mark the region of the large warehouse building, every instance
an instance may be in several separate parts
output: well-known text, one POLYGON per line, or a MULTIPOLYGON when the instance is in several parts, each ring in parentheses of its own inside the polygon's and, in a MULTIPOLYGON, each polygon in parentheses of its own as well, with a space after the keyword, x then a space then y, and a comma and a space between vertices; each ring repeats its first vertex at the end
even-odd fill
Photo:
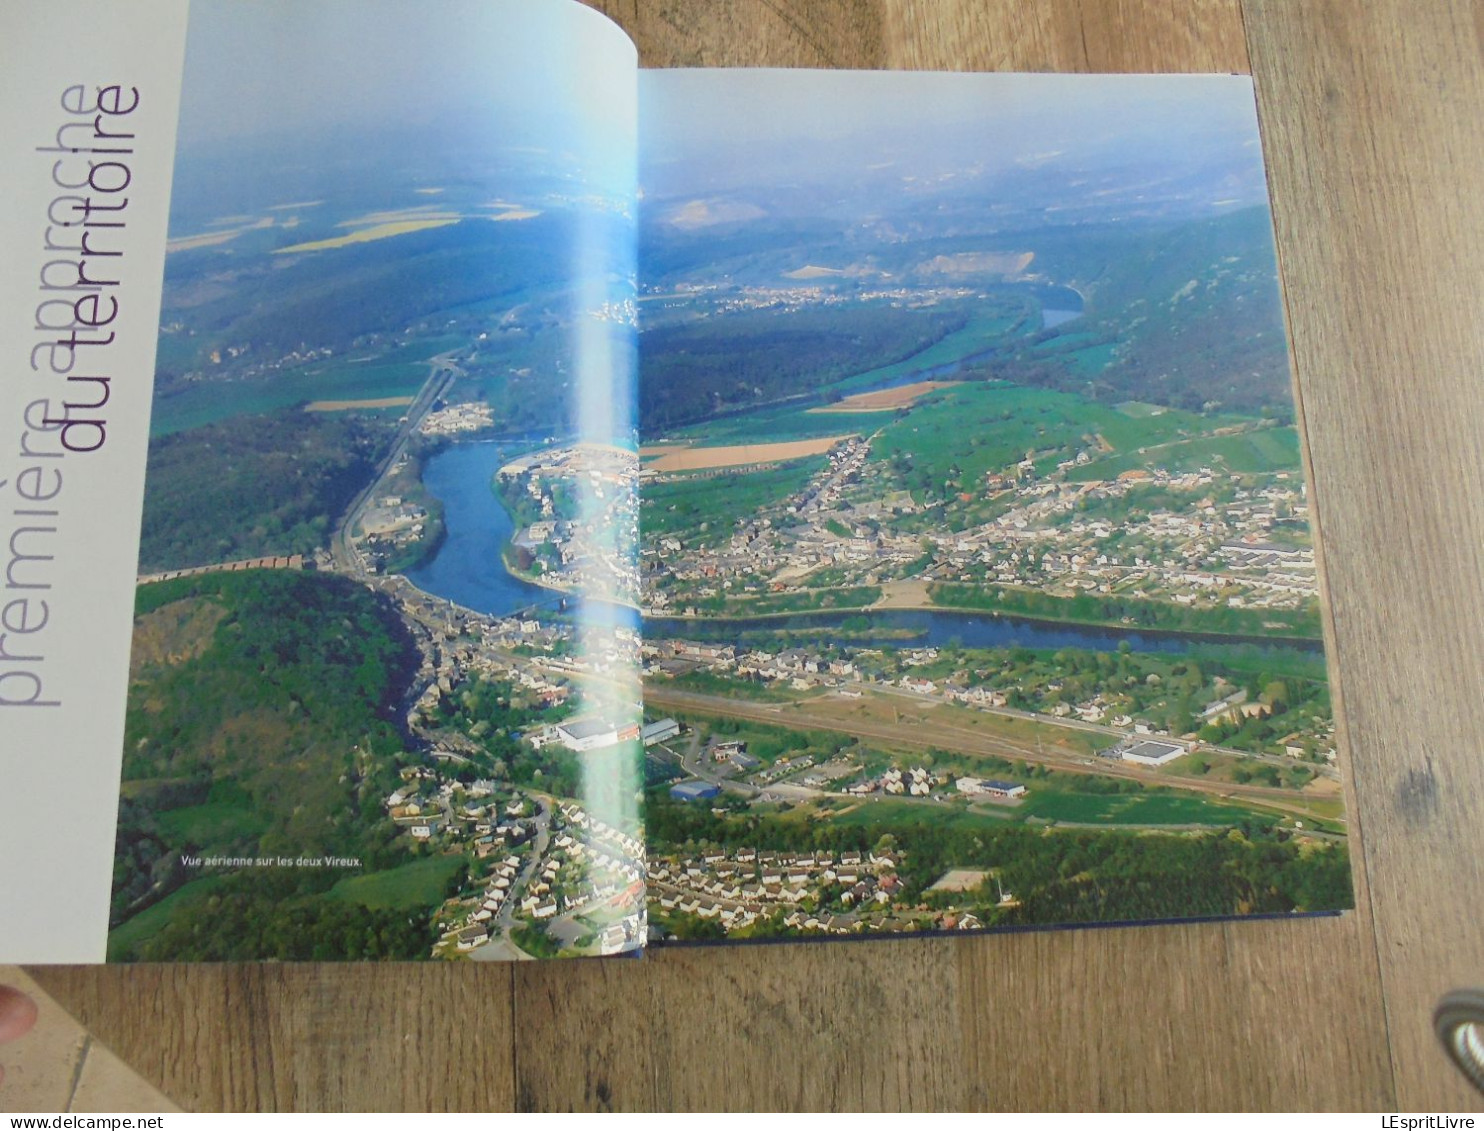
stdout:
POLYGON ((1123 760, 1146 765, 1162 765, 1186 753, 1183 746, 1174 743, 1146 740, 1137 742, 1123 750, 1122 756, 1123 760))
POLYGON ((615 744, 619 739, 616 726, 601 719, 583 719, 564 722, 557 727, 558 737, 568 748, 579 752, 603 747, 615 744))
POLYGON ((646 724, 642 729, 642 737, 643 745, 647 747, 659 742, 666 741, 679 735, 680 727, 677 721, 669 718, 665 718, 646 724))
POLYGON ((700 780, 690 780, 673 785, 670 790, 670 796, 674 799, 684 801, 708 800, 717 797, 720 793, 720 788, 716 784, 700 780))

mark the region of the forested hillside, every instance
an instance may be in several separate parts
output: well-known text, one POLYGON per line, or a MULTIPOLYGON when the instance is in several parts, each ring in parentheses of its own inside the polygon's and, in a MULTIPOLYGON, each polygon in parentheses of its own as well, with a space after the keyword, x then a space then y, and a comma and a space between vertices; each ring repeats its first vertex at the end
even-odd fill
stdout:
POLYGON ((245 417, 156 438, 150 444, 140 550, 140 572, 205 565, 268 555, 308 554, 325 545, 336 518, 370 479, 391 435, 390 427, 369 417, 347 414, 311 414, 292 408, 272 413, 245 417))
POLYGON ((802 308, 785 312, 772 309, 752 310, 657 327, 643 333, 639 406, 642 432, 648 435, 721 412, 765 403, 814 390, 829 382, 916 354, 964 325, 968 316, 958 308, 904 310, 879 303, 802 308))
MULTIPOLYGON (((870 246, 846 244, 834 233, 820 245, 781 247, 795 228, 759 229, 751 235, 756 261, 747 271, 749 281, 760 274, 758 263, 775 265, 772 276, 751 284, 781 289, 783 265, 817 262, 851 269, 847 278, 829 274, 810 281, 829 293, 829 301, 785 302, 720 313, 701 303, 690 320, 647 323, 642 337, 641 430, 646 433, 820 389, 844 378, 879 370, 895 379, 910 379, 918 353, 923 376, 943 370, 960 379, 998 379, 1078 393, 1108 403, 1135 400, 1199 411, 1215 408, 1286 421, 1292 420, 1290 378, 1268 211, 1259 206, 1200 221, 1081 224, 1001 233, 929 235, 870 246), (1034 294, 1047 283, 1075 288, 1086 300, 1082 316, 1041 331, 1034 294), (863 287, 983 288, 984 297, 901 303, 852 299, 863 287), (956 264, 997 263, 1030 253, 1024 277, 1008 284, 996 270, 947 269, 956 264), (969 324, 999 328, 950 337, 969 324)), ((647 261, 672 266, 692 251, 697 238, 688 232, 647 251, 647 261)), ((719 246, 736 255, 739 235, 728 232, 719 246)), ((698 266, 691 282, 711 277, 698 266)))
POLYGON ((1182 225, 1114 259, 1090 292, 1087 317, 1076 329, 1093 334, 1104 331, 1118 340, 1115 360, 1096 378, 1117 397, 1198 410, 1211 402, 1223 408, 1292 419, 1292 395, 1268 211, 1257 207, 1217 219, 1182 225))
POLYGON ((347 872, 338 868, 281 867, 242 870, 186 866, 184 856, 335 858, 360 860, 356 873, 396 867, 412 858, 382 813, 381 800, 395 786, 402 739, 393 719, 416 654, 398 620, 378 596, 343 578, 279 570, 207 575, 144 587, 138 601, 135 652, 127 715, 121 811, 117 839, 111 956, 120 959, 198 959, 422 956, 430 944, 423 925, 409 930, 408 917, 325 899, 327 890, 347 872))

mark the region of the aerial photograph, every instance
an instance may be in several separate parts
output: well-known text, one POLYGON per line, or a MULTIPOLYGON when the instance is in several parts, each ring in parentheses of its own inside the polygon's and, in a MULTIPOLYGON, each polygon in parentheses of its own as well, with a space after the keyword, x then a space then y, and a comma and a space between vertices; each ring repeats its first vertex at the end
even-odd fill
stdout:
POLYGON ((512 959, 633 952, 646 938, 641 834, 634 409, 635 90, 633 48, 610 24, 578 5, 444 4, 433 22, 401 5, 192 3, 146 483, 109 945, 110 960, 512 959))
POLYGON ((650 939, 677 942, 851 936, 1342 910, 1353 902, 1314 550, 1251 82, 1234 76, 1037 76, 785 71, 650 71, 641 76, 639 309, 645 816, 650 939))
POLYGON ((1343 910, 1353 899, 1311 520, 1250 80, 1228 76, 1094 77, 710 70, 636 72, 633 45, 580 5, 452 4, 433 22, 395 6, 207 3, 191 7, 147 468, 109 944, 111 961, 400 959, 473 961, 624 954, 654 944, 881 935, 1343 910))

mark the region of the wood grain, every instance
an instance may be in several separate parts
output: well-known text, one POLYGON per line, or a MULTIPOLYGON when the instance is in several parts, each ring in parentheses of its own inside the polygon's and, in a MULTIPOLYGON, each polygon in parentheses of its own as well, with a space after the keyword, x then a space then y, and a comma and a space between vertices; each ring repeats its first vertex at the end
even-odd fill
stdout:
POLYGON ((1475 22, 1467 4, 1283 4, 1260 0, 1249 5, 1247 22, 1275 200, 1275 214, 1321 519, 1338 666, 1343 676, 1360 839, 1370 883, 1399 1104, 1405 1109, 1465 1109, 1478 1101, 1438 1053, 1429 1020, 1437 998, 1451 987, 1484 984, 1484 863, 1477 834, 1484 803, 1484 715, 1480 710, 1481 660, 1484 652, 1484 399, 1484 325, 1478 317, 1478 286, 1484 275, 1484 209, 1476 187, 1484 175, 1484 76, 1475 22))
POLYGON ((1013 0, 885 0, 882 6, 882 40, 887 67, 933 70, 1088 72, 1244 72, 1248 71, 1240 10, 1236 0, 1062 0, 1030 4, 1013 0))
POLYGON ((1484 718, 1479 698, 1484 637, 1484 322, 1475 314, 1483 271, 1484 70, 1469 4, 1268 0, 1062 0, 1033 4, 999 0, 606 0, 598 4, 633 34, 646 66, 751 65, 1103 71, 1254 71, 1331 604, 1327 631, 1343 694, 1348 797, 1357 826, 1360 910, 1346 917, 839 945, 673 950, 643 960, 494 969, 270 967, 35 969, 35 978, 144 1075, 187 1108, 905 1108, 1072 1109, 1328 1108, 1462 1110, 1478 1103, 1438 1054, 1426 1020, 1437 994, 1455 985, 1484 983, 1484 873, 1476 832, 1484 805, 1484 718))
POLYGON ((832 68, 882 67, 881 19, 877 8, 867 0, 707 0, 582 0, 623 26, 638 47, 642 67, 702 67, 757 66, 832 68))
POLYGON ((961 1107, 968 1100, 955 1031, 957 973, 952 940, 907 940, 881 943, 845 943, 831 948, 787 943, 729 949, 702 947, 655 952, 634 963, 586 963, 572 970, 525 964, 516 971, 517 1018, 535 1019, 517 1056, 518 1098, 526 1109, 700 1110, 713 1109, 882 1110, 961 1107))
POLYGON ((395 1110, 506 1110, 514 1104, 514 1049, 510 968, 501 964, 259 965, 31 968, 37 981, 132 1067, 187 1111, 395 1110))

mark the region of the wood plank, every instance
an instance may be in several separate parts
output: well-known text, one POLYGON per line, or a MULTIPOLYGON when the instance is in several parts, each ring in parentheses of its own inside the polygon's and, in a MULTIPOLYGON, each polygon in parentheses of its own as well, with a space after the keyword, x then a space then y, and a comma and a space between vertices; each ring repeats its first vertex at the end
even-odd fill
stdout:
POLYGON ((525 965, 516 970, 518 1103, 526 1110, 1139 1110, 1388 1109, 1392 1095, 1367 918, 1363 913, 1334 918, 1030 933, 967 938, 655 951, 640 962, 598 962, 561 967, 525 965))
POLYGON ((965 1078, 973 1083, 972 1107, 1002 1110, 1386 1110, 1390 1105, 1389 1069, 1366 915, 1344 917, 1082 930, 963 941, 961 950, 963 998, 980 1004, 964 1014, 965 1078))
POLYGON ((869 0, 709 0, 703 3, 686 0, 582 0, 623 26, 638 48, 642 67, 701 67, 756 66, 833 68, 883 67, 879 17, 869 0))
POLYGON ((511 1021, 511 970, 502 964, 176 965, 98 968, 80 967, 30 968, 37 981, 143 1077, 187 1110, 224 1111, 373 1110, 508 1110, 514 1103, 514 1063, 511 1021))
POLYGON ((1027 5, 1019 0, 883 0, 881 37, 887 66, 927 70, 1101 72, 1246 72, 1248 63, 1238 0, 1054 0, 1027 5))
POLYGON ((1484 179, 1484 77, 1477 26, 1467 3, 1292 4, 1252 0, 1246 20, 1275 198, 1275 217, 1309 433, 1358 800, 1355 806, 1370 881, 1399 1104, 1403 1110, 1466 1110, 1479 1100, 1443 1060, 1429 1026, 1438 995, 1454 987, 1484 983, 1484 859, 1477 850, 1480 797, 1484 797, 1484 714, 1479 711, 1480 657, 1484 652, 1484 405, 1478 386, 1484 367, 1484 325, 1477 316, 1477 292, 1484 270, 1484 206, 1475 187, 1484 179))
POLYGON ((960 1000, 952 940, 921 939, 878 943, 776 944, 734 948, 696 947, 652 952, 640 961, 599 961, 558 966, 525 964, 517 969, 518 1097, 523 1109, 674 1110, 928 1110, 961 1108, 968 1100, 955 1034, 960 1000))

